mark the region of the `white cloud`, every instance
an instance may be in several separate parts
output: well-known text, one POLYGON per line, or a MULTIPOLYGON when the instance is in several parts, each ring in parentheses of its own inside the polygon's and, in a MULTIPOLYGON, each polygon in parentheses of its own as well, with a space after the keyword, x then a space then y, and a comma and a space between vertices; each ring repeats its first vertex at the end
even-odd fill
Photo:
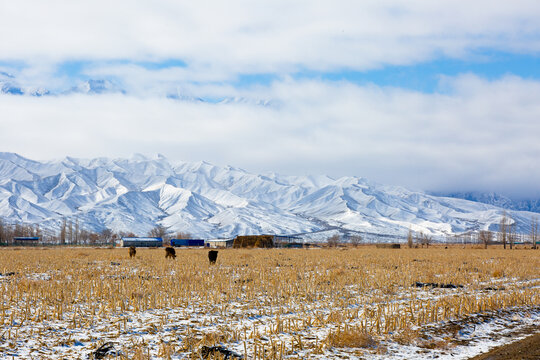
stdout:
POLYGON ((175 58, 185 60, 192 73, 185 76, 212 76, 219 81, 235 74, 268 72, 284 74, 299 69, 326 70, 348 68, 363 70, 390 64, 409 64, 444 56, 463 57, 478 49, 491 49, 514 52, 538 53, 540 49, 540 5, 536 0, 498 1, 479 0, 472 2, 463 0, 417 1, 319 1, 307 0, 291 2, 283 0, 251 1, 246 0, 181 2, 168 0, 158 0, 150 2, 121 0, 114 1, 96 0, 87 2, 60 0, 2 1, 0 5, 0 26, 1 60, 23 60, 32 64, 53 63, 69 60, 105 60, 109 59, 156 60, 175 58))
MULTIPOLYGON (((540 83, 511 76, 492 82, 471 75, 446 80, 446 93, 425 94, 401 89, 357 85, 345 82, 334 82, 282 80, 270 85, 235 91, 238 96, 274 99, 280 106, 266 107, 242 104, 215 104, 182 102, 159 98, 143 98, 121 95, 84 96, 80 95, 38 98, 4 95, 0 97, 2 120, 0 124, 0 141, 3 151, 14 151, 33 158, 46 159, 68 155, 83 157, 108 156, 128 156, 133 153, 163 153, 171 159, 186 160, 205 160, 224 165, 229 164, 255 171, 275 171, 292 174, 311 173, 327 173, 335 176, 348 175, 364 176, 377 181, 434 190, 449 189, 491 189, 516 194, 540 194, 538 159, 540 155, 540 104, 540 83)), ((222 91, 215 84, 210 90, 205 86, 192 91, 228 92, 228 85, 222 91)))
POLYGON ((426 94, 401 89, 314 80, 291 80, 288 75, 299 70, 362 70, 412 64, 447 57, 469 58, 480 56, 487 50, 532 54, 540 53, 540 4, 537 0, 499 1, 478 0, 402 1, 235 1, 210 1, 184 2, 160 0, 150 2, 119 0, 114 1, 21 0, 0 2, 0 63, 26 62, 27 67, 5 66, 23 86, 42 86, 56 91, 71 88, 74 79, 56 73, 59 63, 72 60, 85 62, 84 73, 90 77, 118 79, 129 95, 67 96, 37 98, 0 95, 0 150, 17 152, 36 159, 69 156, 128 156, 133 153, 165 153, 170 159, 203 160, 243 167, 255 171, 273 170, 286 173, 321 173, 364 176, 378 181, 428 189, 486 189, 540 195, 539 177, 540 136, 540 83, 510 76, 492 82, 470 75, 442 79, 438 93, 426 94), (245 104, 216 104, 181 102, 163 98, 169 92, 210 98, 231 97, 272 100, 276 106, 264 107, 245 104), (277 80, 268 86, 234 87, 234 82, 240 74, 271 73, 277 80), (136 64, 141 61, 161 62, 171 59, 183 60, 188 66, 149 70, 136 64))

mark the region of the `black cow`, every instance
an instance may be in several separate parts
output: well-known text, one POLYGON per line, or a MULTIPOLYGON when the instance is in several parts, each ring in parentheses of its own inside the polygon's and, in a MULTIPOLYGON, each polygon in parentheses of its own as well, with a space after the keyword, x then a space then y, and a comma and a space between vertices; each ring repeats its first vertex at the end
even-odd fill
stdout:
POLYGON ((136 248, 134 246, 130 246, 129 250, 129 254, 130 258, 135 257, 136 255, 136 248))
POLYGON ((218 251, 216 250, 211 250, 208 252, 208 256, 210 264, 215 264, 217 259, 218 253, 218 251))
POLYGON ((172 247, 167 247, 165 248, 166 252, 166 258, 170 258, 175 259, 176 257, 176 253, 174 248, 172 247))

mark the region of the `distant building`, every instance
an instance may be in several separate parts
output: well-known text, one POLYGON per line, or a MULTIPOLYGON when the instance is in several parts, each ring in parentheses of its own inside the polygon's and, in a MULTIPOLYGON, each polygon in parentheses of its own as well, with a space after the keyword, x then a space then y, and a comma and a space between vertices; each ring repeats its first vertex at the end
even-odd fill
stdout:
POLYGON ((130 246, 139 247, 162 247, 163 241, 161 237, 125 237, 121 239, 121 246, 124 247, 132 247, 130 246))
POLYGON ((274 235, 274 246, 277 247, 295 248, 299 248, 303 247, 303 243, 302 239, 296 236, 288 235, 274 235))
POLYGON ((35 246, 39 244, 40 237, 14 237, 12 243, 13 245, 18 246, 35 246))
POLYGON ((170 245, 174 247, 180 247, 184 246, 189 247, 204 247, 206 242, 202 239, 171 239, 170 241, 170 245))
POLYGON ((309 244, 307 244, 295 242, 296 243, 291 243, 283 244, 280 246, 278 247, 289 248, 300 248, 309 247, 309 244))
POLYGON ((234 239, 209 239, 211 240, 206 240, 205 243, 206 247, 213 248, 228 248, 233 247, 233 245, 234 239))

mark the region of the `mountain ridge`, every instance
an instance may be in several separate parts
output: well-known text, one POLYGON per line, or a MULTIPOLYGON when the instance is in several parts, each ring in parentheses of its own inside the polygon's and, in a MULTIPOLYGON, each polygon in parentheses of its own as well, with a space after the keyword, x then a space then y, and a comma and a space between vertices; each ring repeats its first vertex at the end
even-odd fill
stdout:
POLYGON ((238 104, 242 105, 262 107, 275 107, 279 106, 279 102, 273 99, 262 99, 238 96, 228 96, 208 97, 198 96, 183 92, 179 87, 171 86, 161 89, 131 89, 124 87, 116 81, 103 78, 92 78, 78 82, 70 86, 58 89, 47 89, 40 86, 30 85, 22 85, 14 75, 4 72, 0 70, 0 95, 15 96, 44 97, 42 96, 65 96, 76 95, 83 96, 116 95, 127 95, 138 96, 144 93, 148 96, 164 98, 179 102, 190 103, 200 103, 220 105, 238 104))
POLYGON ((468 191, 470 192, 430 192, 430 194, 437 196, 456 198, 493 205, 511 210, 527 211, 540 213, 540 199, 520 199, 516 200, 494 192, 468 191))
POLYGON ((504 209, 493 205, 448 197, 442 197, 394 186, 376 184, 366 179, 352 176, 334 179, 325 175, 313 176, 287 176, 274 173, 255 174, 230 166, 223 167, 204 162, 171 162, 161 155, 151 158, 136 154, 130 158, 105 158, 83 159, 68 157, 58 160, 41 162, 24 158, 16 153, 0 153, 0 217, 8 221, 38 223, 44 228, 57 229, 63 218, 77 218, 82 225, 93 232, 108 229, 145 235, 157 224, 164 226, 172 232, 188 232, 194 236, 208 238, 261 233, 319 235, 329 231, 337 231, 343 234, 361 234, 369 237, 404 238, 409 229, 441 238, 468 231, 485 230, 496 230, 504 210, 515 222, 518 232, 527 233, 534 213, 504 209))

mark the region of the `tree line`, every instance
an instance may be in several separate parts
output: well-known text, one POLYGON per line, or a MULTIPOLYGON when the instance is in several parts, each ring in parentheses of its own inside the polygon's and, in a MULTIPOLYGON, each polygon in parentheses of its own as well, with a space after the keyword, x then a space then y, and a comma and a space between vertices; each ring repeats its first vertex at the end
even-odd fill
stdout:
MULTIPOLYGON (((64 218, 56 231, 50 229, 41 229, 38 224, 8 223, 0 218, 0 245, 12 245, 15 237, 39 237, 41 245, 86 245, 90 246, 111 245, 123 237, 138 237, 132 232, 127 232, 123 231, 115 232, 110 229, 106 228, 100 231, 92 231, 84 229, 79 223, 78 219, 72 220, 64 218)), ((157 225, 146 234, 141 236, 160 237, 166 242, 173 238, 184 239, 191 238, 191 234, 184 232, 171 233, 163 225, 157 225)))
MULTIPOLYGON (((524 243, 530 242, 533 249, 537 249, 538 235, 538 218, 534 216, 531 220, 531 227, 528 235, 517 233, 515 223, 505 211, 502 216, 499 225, 499 231, 495 233, 498 243, 502 244, 505 250, 508 246, 511 250, 517 242, 524 243)), ((485 248, 492 243, 495 237, 494 233, 488 230, 481 230, 478 234, 478 242, 484 245, 485 248)))
MULTIPOLYGON (((498 231, 482 230, 476 231, 471 231, 458 235, 447 238, 447 243, 466 243, 471 244, 475 243, 483 245, 486 249, 488 245, 499 244, 503 246, 503 249, 513 249, 516 243, 526 244, 529 243, 533 249, 537 249, 540 239, 538 235, 539 226, 537 217, 531 217, 531 224, 529 234, 518 233, 516 227, 516 222, 504 210, 498 225, 498 231)), ((407 238, 407 243, 409 247, 416 247, 419 245, 428 247, 431 242, 432 238, 421 232, 414 236, 410 228, 407 238)))
MULTIPOLYGON (((14 237, 39 237, 42 244, 59 245, 111 245, 123 237, 138 237, 132 232, 115 232, 110 229, 106 228, 98 232, 87 230, 81 227, 77 218, 73 221, 65 218, 61 221, 60 228, 56 231, 48 229, 41 229, 39 224, 8 223, 0 218, 0 245, 12 245, 14 237)), ((539 226, 537 217, 531 218, 531 225, 529 234, 520 234, 516 232, 516 223, 505 211, 500 219, 498 231, 482 230, 476 232, 472 231, 446 239, 450 243, 475 243, 482 244, 486 249, 489 244, 502 244, 504 249, 508 248, 512 249, 517 242, 524 243, 530 243, 533 249, 537 249, 540 239, 538 233, 539 226)), ((163 239, 165 244, 173 238, 182 239, 193 238, 189 232, 181 232, 171 233, 165 226, 157 225, 145 235, 151 237, 159 237, 163 239)), ((414 233, 409 229, 407 236, 407 247, 428 247, 433 241, 433 237, 422 232, 414 233)), ((342 239, 338 234, 327 238, 327 245, 331 247, 338 246, 342 239)), ((348 242, 354 246, 358 246, 362 241, 361 235, 349 236, 348 242)))
MULTIPOLYGON (((516 227, 516 222, 504 211, 498 225, 498 231, 483 230, 475 231, 469 231, 461 234, 448 236, 446 239, 446 243, 480 244, 487 248, 488 246, 497 244, 502 245, 504 249, 513 249, 516 243, 525 244, 530 244, 533 249, 537 249, 540 238, 538 234, 539 226, 537 217, 531 217, 531 224, 529 234, 518 233, 516 227)), ((433 237, 423 232, 414 232, 409 228, 406 239, 406 244, 409 248, 428 247, 434 242, 433 237)), ((355 247, 362 243, 362 237, 359 235, 350 236, 343 239, 339 235, 335 234, 326 239, 326 245, 329 247, 336 247, 342 244, 347 243, 355 247)))

